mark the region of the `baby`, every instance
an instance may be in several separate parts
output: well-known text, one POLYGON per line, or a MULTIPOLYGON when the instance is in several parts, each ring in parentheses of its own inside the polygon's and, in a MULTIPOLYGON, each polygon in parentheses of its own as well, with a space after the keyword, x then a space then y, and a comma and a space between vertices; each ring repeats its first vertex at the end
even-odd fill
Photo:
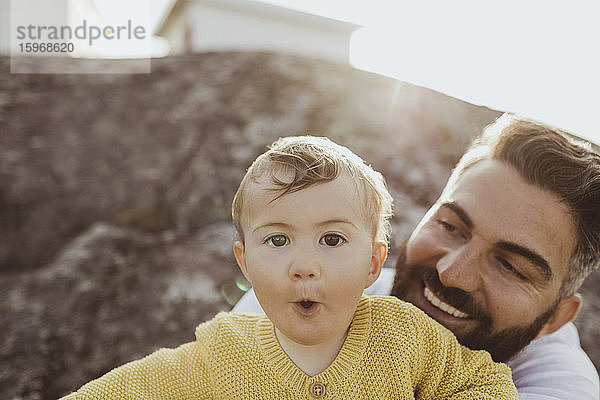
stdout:
POLYGON ((221 313, 195 330, 197 340, 174 349, 162 349, 140 360, 124 365, 89 383, 64 399, 94 398, 99 399, 135 398, 182 399, 518 399, 508 367, 493 362, 487 352, 470 350, 460 345, 451 333, 412 305, 391 297, 364 297, 361 293, 377 279, 387 255, 392 200, 382 176, 349 150, 324 138, 305 136, 280 139, 254 161, 243 179, 233 201, 232 214, 238 237, 232 248, 239 267, 252 285, 265 314, 221 313))

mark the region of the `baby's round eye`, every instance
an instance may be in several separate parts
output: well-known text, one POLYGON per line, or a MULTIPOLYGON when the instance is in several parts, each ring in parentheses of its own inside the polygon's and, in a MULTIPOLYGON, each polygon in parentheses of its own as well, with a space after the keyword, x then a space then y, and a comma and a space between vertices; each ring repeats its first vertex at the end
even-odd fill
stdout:
POLYGON ((340 245, 344 243, 346 241, 345 240, 341 235, 337 234, 326 234, 320 240, 321 244, 324 244, 331 247, 335 247, 340 245))
POLYGON ((280 247, 286 245, 288 242, 288 238, 284 235, 273 235, 267 239, 267 242, 271 245, 276 247, 280 247))

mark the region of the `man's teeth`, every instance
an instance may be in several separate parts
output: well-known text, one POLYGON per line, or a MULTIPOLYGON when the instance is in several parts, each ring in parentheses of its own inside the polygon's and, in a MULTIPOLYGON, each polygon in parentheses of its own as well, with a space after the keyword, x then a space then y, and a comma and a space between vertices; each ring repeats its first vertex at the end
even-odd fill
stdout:
POLYGON ((442 301, 437 297, 426 287, 425 287, 424 291, 424 295, 428 301, 441 310, 458 318, 467 318, 469 315, 460 311, 453 307, 447 304, 442 301))

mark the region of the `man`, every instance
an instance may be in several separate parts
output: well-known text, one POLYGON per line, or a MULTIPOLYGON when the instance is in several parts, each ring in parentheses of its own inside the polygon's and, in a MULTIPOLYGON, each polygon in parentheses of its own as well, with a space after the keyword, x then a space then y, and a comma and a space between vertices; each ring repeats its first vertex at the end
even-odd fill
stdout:
MULTIPOLYGON (((576 329, 572 323, 581 305, 581 298, 575 293, 583 281, 600 263, 600 156, 573 142, 557 131, 545 125, 505 114, 486 129, 481 139, 476 141, 458 163, 440 197, 400 249, 393 286, 390 273, 383 275, 368 294, 388 294, 392 294, 415 304, 436 320, 454 332, 462 343, 472 348, 488 350, 497 361, 506 361, 511 368, 520 399, 599 399, 598 373, 580 346, 576 329)), ((235 310, 249 310, 247 295, 235 310)))

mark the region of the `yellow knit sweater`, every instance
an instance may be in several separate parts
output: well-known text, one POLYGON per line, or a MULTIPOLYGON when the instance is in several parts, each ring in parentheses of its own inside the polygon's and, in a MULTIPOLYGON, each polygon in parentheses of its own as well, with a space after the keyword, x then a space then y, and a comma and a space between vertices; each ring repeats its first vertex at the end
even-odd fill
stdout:
POLYGON ((517 399, 517 392, 512 382, 510 371, 505 365, 493 362, 487 352, 470 350, 458 344, 453 334, 428 317, 416 307, 392 297, 364 297, 359 303, 346 340, 334 362, 323 372, 313 377, 304 373, 287 357, 275 337, 273 324, 264 315, 248 314, 220 313, 213 320, 199 325, 196 331, 197 340, 174 349, 162 349, 142 359, 124 365, 87 384, 63 399, 347 399, 517 399))

